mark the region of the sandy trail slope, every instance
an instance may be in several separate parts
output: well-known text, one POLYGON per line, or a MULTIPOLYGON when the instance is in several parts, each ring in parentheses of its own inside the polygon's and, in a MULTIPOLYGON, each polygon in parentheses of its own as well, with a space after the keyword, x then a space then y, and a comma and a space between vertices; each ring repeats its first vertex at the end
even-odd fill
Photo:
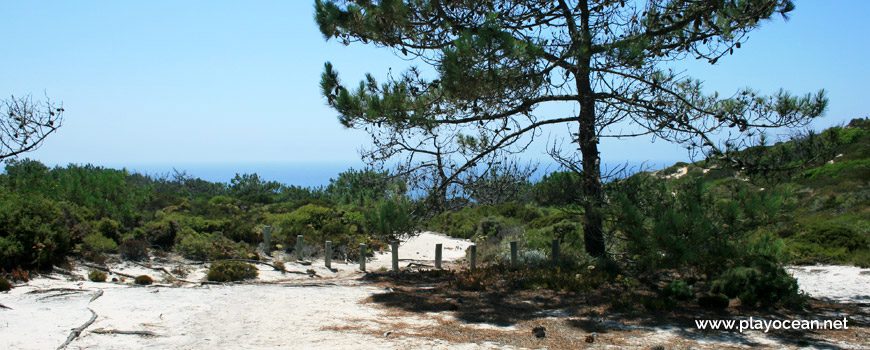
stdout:
MULTIPOLYGON (((404 349, 408 348, 447 349, 514 348, 490 342, 452 343, 448 341, 414 334, 452 319, 449 313, 397 313, 364 301, 372 294, 385 292, 382 288, 363 282, 357 265, 333 262, 333 270, 326 269, 320 260, 308 265, 287 263, 288 273, 280 273, 265 265, 257 265, 260 273, 257 284, 202 285, 198 283, 170 283, 160 271, 127 262, 111 265, 112 270, 129 275, 149 274, 156 282, 148 287, 132 286, 130 279, 113 283, 98 283, 71 279, 59 273, 37 278, 0 295, 0 304, 10 308, 0 308, 0 349, 55 349, 66 340, 72 328, 80 326, 91 317, 91 309, 97 316, 95 322, 88 327, 69 345, 68 349, 278 349, 404 349), (309 269, 318 276, 313 278, 306 273, 309 269), (139 334, 117 334, 131 331, 139 334)), ((839 266, 791 267, 803 289, 816 297, 851 303, 867 303, 870 289, 870 270, 839 266)), ((444 261, 462 260, 469 242, 427 232, 405 241, 399 249, 400 264, 433 264, 435 243, 443 243, 444 261)), ((640 349, 668 341, 680 343, 691 332, 665 325, 656 328, 631 330, 640 349)), ((206 266, 179 260, 154 260, 151 267, 188 270, 186 281, 204 280, 206 266)), ((718 348, 735 343, 730 340, 704 340, 703 336, 690 342, 693 348, 718 348)), ((391 267, 390 253, 378 254, 366 264, 369 271, 391 267)), ((769 341, 761 334, 749 335, 756 344, 780 348, 781 344, 769 341)), ((497 331, 528 333, 526 329, 491 327, 497 331)), ((73 273, 84 277, 90 268, 79 265, 73 273)), ((841 348, 861 348, 866 342, 856 347, 840 343, 841 348)), ((609 348, 597 343, 592 347, 609 348)))

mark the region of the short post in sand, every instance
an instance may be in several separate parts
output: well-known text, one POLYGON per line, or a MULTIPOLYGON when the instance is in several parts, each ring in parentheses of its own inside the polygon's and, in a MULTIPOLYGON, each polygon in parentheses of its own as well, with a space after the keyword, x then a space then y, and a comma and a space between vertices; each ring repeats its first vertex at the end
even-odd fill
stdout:
POLYGON ((271 253, 271 226, 267 224, 264 228, 264 252, 268 257, 271 253))
POLYGON ((441 269, 442 251, 442 245, 443 244, 439 243, 435 245, 435 268, 437 269, 441 269))
POLYGON ((392 268, 393 272, 398 273, 399 271, 399 266, 398 261, 399 263, 398 254, 398 241, 393 241, 391 242, 392 268))
POLYGON ((510 244, 510 250, 511 258, 510 265, 513 269, 517 267, 518 253, 517 245, 517 241, 511 241, 510 244))
POLYGON ((326 241, 325 244, 325 255, 324 260, 326 268, 331 270, 331 266, 332 248, 332 241, 326 241))
POLYGON ((559 260, 559 255, 560 251, 559 240, 557 239, 553 239, 552 242, 552 253, 551 255, 553 264, 558 266, 559 260))
POLYGON ((477 246, 475 245, 471 245, 469 246, 470 258, 470 268, 473 272, 476 268, 477 254, 477 246))
POLYGON ((297 235, 296 254, 296 260, 298 261, 302 261, 303 259, 302 255, 303 241, 303 235, 297 235))
POLYGON ((365 272, 366 270, 366 244, 364 243, 360 243, 359 246, 359 270, 365 272))

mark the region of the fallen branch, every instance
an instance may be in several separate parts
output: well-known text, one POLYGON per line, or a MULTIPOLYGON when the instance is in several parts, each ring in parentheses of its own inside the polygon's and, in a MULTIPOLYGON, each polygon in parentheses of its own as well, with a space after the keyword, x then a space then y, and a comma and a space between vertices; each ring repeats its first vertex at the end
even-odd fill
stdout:
POLYGON ((2 304, 0 304, 0 308, 12 310, 12 308, 2 304))
POLYGON ((108 273, 135 279, 137 276, 132 275, 115 271, 113 271, 107 267, 82 262, 81 264, 87 267, 89 267, 103 271, 108 273))
POLYGON ((137 262, 132 262, 133 264, 146 268, 160 272, 162 272, 178 280, 181 280, 176 276, 174 275, 164 267, 154 267, 137 262))
POLYGON ((61 288, 52 288, 50 289, 38 290, 34 290, 27 293, 28 294, 41 294, 53 292, 83 292, 88 291, 83 289, 61 288))
POLYGON ((92 297, 89 302, 89 303, 92 302, 103 295, 104 291, 102 289, 98 289, 96 293, 92 297))
POLYGON ((64 343, 60 345, 57 349, 60 350, 65 348, 74 340, 80 335, 82 331, 92 324, 97 318, 97 314, 90 308, 88 308, 92 315, 90 319, 82 325, 73 329, 68 337, 64 343))
POLYGON ((156 337, 158 334, 148 331, 135 331, 115 330, 111 330, 113 329, 108 330, 100 328, 101 329, 96 329, 91 331, 92 333, 101 334, 109 334, 132 335, 136 335, 148 337, 156 337))
POLYGON ((66 292, 52 295, 48 295, 40 298, 37 300, 44 300, 49 298, 58 297, 62 296, 75 294, 80 293, 86 291, 84 290, 75 290, 77 291, 70 292, 66 292))

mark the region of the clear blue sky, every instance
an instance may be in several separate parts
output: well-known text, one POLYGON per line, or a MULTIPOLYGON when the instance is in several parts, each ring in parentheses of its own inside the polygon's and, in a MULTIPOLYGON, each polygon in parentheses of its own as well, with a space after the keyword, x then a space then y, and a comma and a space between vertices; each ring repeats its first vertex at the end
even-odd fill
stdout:
MULTIPOLYGON (((120 166, 154 163, 167 164, 269 162, 358 164, 358 149, 370 144, 366 133, 342 128, 320 95, 318 84, 324 61, 332 61, 347 82, 356 82, 368 71, 381 78, 390 66, 399 71, 408 63, 395 57, 389 49, 325 42, 313 21, 313 0, 271 1, 2 1, 0 72, 0 96, 31 94, 36 98, 50 97, 65 104, 65 125, 38 150, 25 155, 48 164, 87 163, 120 166)), ((769 94, 782 87, 801 94, 823 88, 829 91, 830 105, 827 115, 812 126, 818 129, 870 115, 866 88, 870 75, 866 62, 870 57, 870 42, 866 35, 870 1, 798 1, 790 21, 769 22, 754 32, 742 49, 714 66, 704 63, 687 63, 690 75, 706 81, 705 87, 728 94, 747 85, 769 94)), ((611 163, 640 160, 667 161, 686 159, 685 151, 679 146, 644 139, 608 141, 602 146, 603 161, 611 163)), ((539 151, 528 157, 546 159, 539 151)))

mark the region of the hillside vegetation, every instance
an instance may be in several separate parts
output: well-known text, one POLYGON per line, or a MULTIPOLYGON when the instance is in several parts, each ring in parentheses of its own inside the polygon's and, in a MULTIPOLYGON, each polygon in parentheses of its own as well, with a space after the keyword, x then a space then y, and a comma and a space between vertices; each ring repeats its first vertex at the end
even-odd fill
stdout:
MULTIPOLYGON (((498 190, 499 200, 477 198, 453 200, 463 204, 461 211, 427 212, 426 201, 410 195, 404 180, 386 172, 349 170, 340 174, 325 187, 305 188, 261 180, 256 174, 238 175, 228 183, 215 183, 181 174, 150 176, 88 165, 49 168, 37 161, 27 159, 7 162, 5 174, 0 175, 0 273, 11 279, 26 278, 28 270, 48 270, 73 256, 101 263, 109 253, 131 260, 142 260, 160 252, 173 252, 194 260, 214 261, 234 258, 261 259, 265 226, 271 225, 271 250, 295 251, 297 234, 305 235, 304 256, 320 255, 325 241, 332 240, 336 258, 359 260, 358 243, 367 243, 370 252, 387 247, 385 243, 415 230, 430 229, 477 242, 480 262, 492 268, 466 274, 456 283, 463 288, 480 288, 487 279, 510 280, 514 287, 580 290, 606 285, 624 288, 613 301, 614 307, 638 302, 655 309, 672 305, 678 300, 736 298, 744 304, 802 306, 795 282, 781 267, 785 264, 835 263, 870 267, 870 120, 856 119, 846 126, 796 136, 790 141, 767 146, 762 138, 759 145, 691 164, 679 163, 662 171, 637 173, 608 183, 605 213, 609 259, 593 259, 584 253, 582 225, 584 213, 578 204, 581 176, 567 171, 550 173, 535 184, 508 174, 493 174, 488 178, 515 179, 510 191, 498 190), (519 242, 521 269, 506 269, 510 241, 519 242), (558 263, 551 263, 550 249, 555 238, 561 251, 558 263), (639 285, 647 286, 646 292, 635 292, 639 285)), ((483 180, 473 193, 489 193, 483 180)))

